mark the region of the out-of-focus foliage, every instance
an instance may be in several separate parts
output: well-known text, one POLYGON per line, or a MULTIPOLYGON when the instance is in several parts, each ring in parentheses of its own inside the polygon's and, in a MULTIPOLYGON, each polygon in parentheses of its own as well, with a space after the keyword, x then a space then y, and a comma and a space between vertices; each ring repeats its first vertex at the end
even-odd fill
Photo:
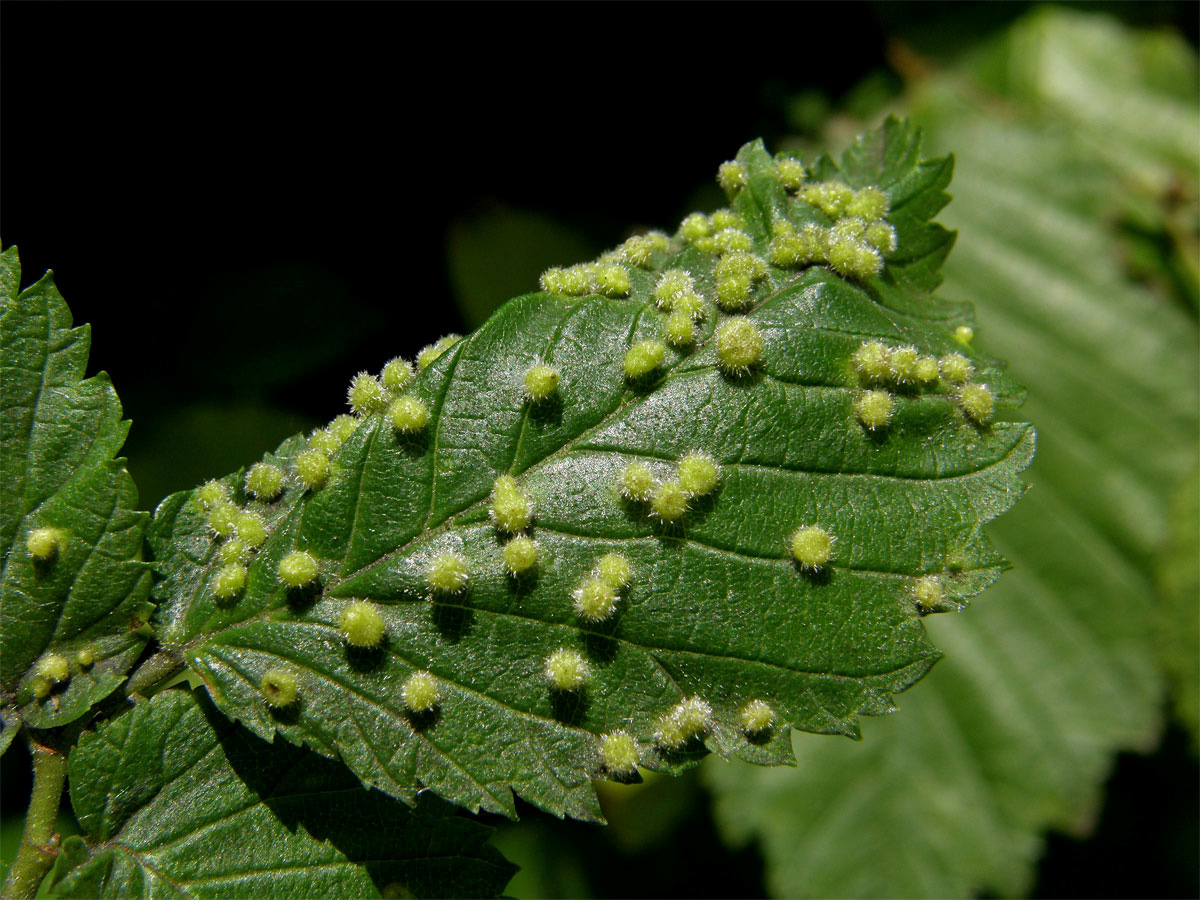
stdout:
MULTIPOLYGON (((1197 109, 1195 55, 1171 35, 1130 33, 1106 18, 1052 9, 1036 12, 952 71, 931 74, 922 61, 899 54, 913 80, 902 103, 926 127, 933 146, 957 153, 955 200, 944 219, 961 230, 941 294, 978 304, 981 348, 1011 360, 1011 373, 1029 387, 1028 412, 1042 436, 1028 499, 990 531, 1016 568, 963 616, 929 623, 946 655, 919 691, 901 699, 901 714, 865 724, 863 744, 797 735, 798 770, 774 772, 711 763, 707 771, 719 821, 734 844, 757 838, 767 862, 769 888, 781 896, 966 896, 982 891, 1015 896, 1027 891, 1047 827, 1085 833, 1097 812, 1101 785, 1117 750, 1150 748, 1159 734, 1163 675, 1155 641, 1155 556, 1167 540, 1169 498, 1194 461, 1197 445, 1197 358, 1194 279, 1197 109)), ((1166 626, 1180 659, 1172 671, 1195 673, 1195 531, 1165 582, 1175 587, 1177 620, 1166 626)))

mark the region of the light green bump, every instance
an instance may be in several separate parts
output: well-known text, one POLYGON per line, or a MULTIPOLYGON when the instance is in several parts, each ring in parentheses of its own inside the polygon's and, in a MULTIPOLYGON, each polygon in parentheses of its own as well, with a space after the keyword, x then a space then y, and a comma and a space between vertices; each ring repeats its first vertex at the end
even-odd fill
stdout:
POLYGON ((327 481, 330 466, 328 456, 318 450, 310 449, 300 452, 294 459, 294 467, 296 475, 305 488, 312 490, 320 489, 327 481))
POLYGON ((522 532, 529 525, 531 518, 531 509, 529 501, 521 492, 515 478, 510 475, 501 475, 494 482, 491 500, 491 514, 493 522, 499 530, 510 533, 522 532))
POLYGON ((379 380, 374 376, 364 371, 354 376, 347 391, 347 401, 352 411, 356 416, 365 417, 381 412, 386 408, 388 400, 388 394, 379 380))
POLYGON ((789 537, 789 548, 793 559, 804 569, 816 571, 828 564, 832 557, 832 552, 835 539, 829 532, 819 526, 809 525, 797 528, 789 537))
POLYGON ((972 327, 965 325, 961 325, 955 328, 955 339, 961 344, 965 346, 969 345, 973 339, 974 335, 974 331, 972 327))
POLYGON ((328 428, 314 430, 309 437, 306 445, 308 449, 318 451, 329 457, 340 448, 342 441, 328 428))
POLYGON ((800 160, 788 157, 780 157, 775 160, 772 172, 779 184, 787 190, 797 191, 802 187, 806 177, 804 165, 800 160))
POLYGON ((737 195, 748 183, 748 173, 745 166, 741 163, 736 161, 728 161, 721 164, 718 169, 717 178, 718 183, 727 196, 731 198, 737 195))
POLYGON ((561 277, 561 293, 573 296, 583 296, 591 293, 593 288, 593 265, 586 264, 578 264, 563 270, 561 277))
POLYGON ((666 343, 673 347, 682 348, 689 346, 695 342, 695 322, 691 314, 683 310, 676 310, 668 315, 662 325, 662 334, 666 343))
POLYGON ((732 376, 746 375, 751 368, 760 362, 763 351, 763 341, 761 333, 755 324, 747 318, 738 316, 728 319, 721 323, 716 332, 716 353, 718 366, 723 373, 732 376))
POLYGON ((592 623, 606 620, 614 614, 618 597, 618 591, 599 575, 587 577, 573 593, 573 607, 578 616, 584 620, 592 623))
POLYGON ((667 750, 679 750, 692 741, 703 736, 712 728, 712 711, 710 705, 700 697, 691 697, 679 703, 660 719, 654 736, 659 746, 667 750))
POLYGON ((854 192, 852 197, 845 204, 844 211, 845 215, 858 217, 870 222, 885 218, 889 210, 889 199, 884 192, 873 186, 868 186, 854 192))
POLYGON ((461 554, 451 551, 445 551, 432 556, 425 569, 425 577, 428 587, 435 593, 456 594, 466 590, 470 575, 467 561, 461 554))
POLYGON ((27 551, 33 559, 39 562, 48 562, 56 557, 60 552, 64 542, 64 535, 61 530, 50 527, 40 527, 32 530, 27 535, 25 543, 27 551))
POLYGON ((961 384, 967 382, 974 373, 975 369, 970 360, 960 353, 948 353, 940 358, 939 365, 942 378, 950 384, 961 384))
POLYGON ((627 295, 630 289, 629 272, 623 267, 616 264, 597 265, 592 276, 596 292, 608 297, 619 297, 627 295))
POLYGON ((263 676, 260 682, 260 692, 265 702, 273 708, 284 708, 290 706, 298 699, 298 683, 294 674, 282 669, 270 669, 263 676))
POLYGON ((399 391, 409 384, 415 376, 415 366, 405 358, 397 357, 385 364, 381 373, 381 381, 386 390, 393 392, 399 391))
POLYGON ((741 251, 726 254, 718 263, 715 269, 718 306, 728 312, 743 308, 749 303, 754 285, 757 281, 766 277, 768 271, 766 262, 753 254, 741 251))
POLYGON ((644 340, 635 344, 628 350, 623 363, 626 377, 631 380, 639 379, 651 373, 661 365, 665 358, 666 346, 662 342, 654 340, 644 340))
POLYGON ((206 522, 211 531, 219 537, 227 538, 234 534, 237 517, 240 511, 238 507, 229 502, 215 506, 209 511, 206 522))
POLYGON ((882 257, 874 248, 859 240, 847 237, 835 238, 831 235, 826 256, 827 261, 838 274, 861 281, 879 273, 883 267, 882 257))
POLYGON ((637 772, 639 759, 638 746, 636 741, 627 731, 619 730, 601 736, 599 740, 601 761, 604 769, 608 774, 621 778, 632 776, 637 772))
POLYGON ((39 700, 43 700, 51 694, 52 687, 52 683, 49 679, 35 675, 31 680, 31 688, 33 696, 39 700))
POLYGON ((720 478, 720 470, 715 460, 707 454, 699 451, 690 451, 681 458, 677 466, 679 484, 690 497, 697 497, 711 493, 718 486, 720 478))
POLYGON ((312 584, 317 578, 319 569, 317 561, 311 554, 306 551, 295 550, 288 553, 279 562, 277 571, 280 582, 288 588, 300 588, 312 584))
POLYGON ((215 506, 228 501, 228 492, 224 485, 215 480, 210 480, 195 490, 195 499, 201 508, 207 511, 215 506))
POLYGON ((611 552, 601 557, 596 566, 595 573, 618 592, 627 587, 632 578, 632 567, 627 558, 619 553, 611 552))
POLYGON ((564 294, 563 285, 564 270, 560 267, 554 267, 544 271, 539 278, 539 286, 543 292, 554 294, 564 294))
POLYGON ((241 510, 235 514, 233 526, 236 537, 247 546, 251 548, 258 548, 265 542, 267 535, 267 530, 264 518, 258 513, 251 510, 241 510))
POLYGON ((407 678, 401 689, 401 695, 404 705, 410 712, 418 714, 427 713, 436 708, 440 703, 442 699, 441 693, 437 679, 429 672, 424 670, 415 672, 407 678))
POLYGON ((914 372, 916 380, 921 383, 928 384, 937 381, 940 375, 940 368, 938 359, 932 356, 926 355, 922 355, 917 361, 914 372))
POLYGON ((917 606, 923 611, 929 611, 940 605, 944 598, 944 590, 940 579, 936 576, 926 576, 919 579, 914 583, 913 594, 917 606))
POLYGON ((818 208, 829 216, 836 218, 844 214, 847 206, 854 198, 853 190, 841 182, 833 181, 807 185, 799 194, 804 201, 818 208))
POLYGON ((685 217, 681 224, 679 234, 685 243, 694 243, 698 240, 711 234, 712 227, 708 217, 700 213, 692 213, 685 217))
POLYGON ((656 305, 664 311, 669 312, 674 309, 678 298, 685 294, 694 294, 694 280, 688 271, 677 269, 671 269, 663 272, 656 283, 653 294, 656 305))
POLYGON ((578 651, 567 648, 558 648, 545 661, 544 674, 552 689, 565 692, 577 691, 584 686, 591 675, 590 666, 578 651))
POLYGON ((423 430, 429 421, 429 411, 424 402, 414 397, 406 396, 393 401, 389 409, 389 418, 394 429, 401 434, 414 434, 423 430))
POLYGON ((711 216, 709 220, 712 226, 714 234, 728 228, 742 228, 744 223, 740 216, 732 210, 727 208, 723 208, 715 211, 711 216))
POLYGON ((995 398, 992 392, 986 385, 978 384, 966 384, 958 391, 958 402, 964 413, 971 421, 978 425, 987 425, 992 419, 994 414, 995 398))
POLYGON ((737 251, 750 251, 753 246, 752 240, 747 233, 737 228, 725 228, 714 235, 715 249, 721 253, 729 253, 737 251))
POLYGON ((738 717, 742 731, 751 737, 761 735, 771 730, 774 724, 776 716, 772 707, 766 702, 760 699, 754 699, 745 704, 739 712, 738 717))
POLYGON ((356 648, 373 648, 379 646, 383 638, 386 628, 385 622, 376 604, 366 601, 354 601, 347 605, 342 611, 339 617, 339 627, 346 643, 356 648))
POLYGON ((894 411, 894 400, 888 392, 880 390, 868 390, 859 395, 855 402, 855 412, 858 420, 862 426, 869 430, 876 430, 888 427, 894 411))
POLYGON ((55 684, 60 684, 70 680, 70 668, 68 660, 59 654, 47 654, 39 659, 34 669, 35 675, 55 684))
POLYGON ((218 553, 220 559, 223 564, 238 563, 244 562, 249 554, 249 549, 243 541, 235 538, 224 542, 220 547, 218 553))
POLYGON ((232 562, 221 567, 214 578, 212 591, 215 598, 223 601, 232 599, 242 592, 246 583, 248 571, 246 566, 236 562, 232 562))
POLYGON ((852 356, 852 363, 858 375, 868 382, 879 382, 890 378, 892 374, 891 363, 891 349, 881 341, 864 341, 852 356))
POLYGON ((418 369, 422 371, 432 364, 449 349, 462 340, 462 336, 457 334, 448 334, 431 344, 425 346, 418 354, 416 359, 418 369))
POLYGON ((247 493, 256 498, 264 500, 271 500, 275 498, 281 493, 284 482, 284 470, 278 466, 264 462, 260 462, 253 465, 248 471, 245 477, 245 488, 247 493))
POLYGON ((656 485, 652 493, 650 504, 650 515, 665 522, 675 522, 684 515, 688 508, 689 494, 677 480, 667 480, 656 485))
POLYGON ((95 655, 94 650, 90 647, 83 647, 76 652, 75 657, 77 664, 83 669, 89 669, 95 664, 95 655))
POLYGON ((919 351, 914 347, 908 346, 891 349, 889 360, 889 373, 891 378, 899 384, 914 384, 918 379, 918 365, 920 358, 919 351))
POLYGON ((329 433, 335 436, 340 443, 344 443, 357 429, 359 425, 359 421, 352 416, 347 414, 343 414, 336 417, 332 420, 327 429, 329 433))
POLYGON ((557 390, 560 378, 560 373, 556 368, 545 364, 536 364, 525 371, 523 378, 523 385, 525 396, 530 402, 537 403, 549 399, 557 390))
POLYGON ((539 549, 536 541, 529 537, 521 535, 514 538, 504 545, 502 553, 504 563, 509 573, 515 576, 520 576, 536 567, 539 557, 539 549))
POLYGON ((621 246, 623 257, 628 263, 640 268, 644 268, 649 266, 655 248, 651 239, 647 236, 634 236, 627 239, 621 246))
POLYGON ((863 240, 881 255, 886 256, 894 252, 897 246, 897 235, 895 229, 885 222, 873 222, 866 226, 863 235, 863 240))
POLYGON ((651 472, 645 464, 640 462, 634 462, 625 466, 620 475, 619 486, 621 494, 627 499, 640 502, 644 502, 650 499, 655 487, 655 481, 651 472))

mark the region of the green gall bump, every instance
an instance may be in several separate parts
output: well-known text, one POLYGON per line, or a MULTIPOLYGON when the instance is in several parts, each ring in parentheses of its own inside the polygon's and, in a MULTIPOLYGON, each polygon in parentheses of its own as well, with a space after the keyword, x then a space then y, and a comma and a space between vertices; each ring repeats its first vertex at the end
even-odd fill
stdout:
POLYGON ((563 289, 563 280, 564 270, 559 267, 554 267, 543 272, 539 279, 539 287, 544 292, 552 294, 561 294, 566 292, 563 289))
POLYGON ((832 557, 834 537, 818 526, 811 525, 798 527, 789 538, 789 546, 792 557, 804 570, 816 571, 827 565, 832 557))
POLYGON ((262 516, 254 511, 242 510, 235 515, 233 524, 235 533, 242 543, 251 548, 258 548, 265 542, 267 535, 266 525, 262 516))
POLYGON ((32 680, 32 693, 35 699, 42 700, 50 695, 52 688, 52 684, 50 680, 40 676, 35 676, 32 680))
POLYGON ((410 675, 401 688, 401 697, 406 708, 411 712, 417 714, 428 713, 437 707, 441 701, 441 693, 436 679, 429 671, 418 671, 410 675))
POLYGON ((665 522, 673 522, 682 517, 688 508, 689 493, 683 488, 679 481, 673 480, 668 480, 657 485, 653 491, 650 503, 650 515, 665 522))
POLYGON ((431 344, 425 346, 418 354, 416 358, 417 368, 422 371, 432 364, 449 349, 462 340, 462 336, 457 334, 448 334, 431 344))
POLYGON ((219 569, 213 582, 212 592, 215 598, 222 601, 231 600, 243 591, 246 583, 248 571, 245 565, 237 563, 229 563, 219 569))
POLYGON ((590 666, 578 651, 561 647, 552 653, 545 662, 544 674, 552 689, 565 692, 576 691, 583 687, 591 675, 590 666))
POLYGON ((729 253, 737 251, 750 251, 753 246, 752 240, 747 233, 737 228, 726 228, 717 233, 714 237, 715 247, 719 253, 729 253))
POLYGON ((84 647, 77 651, 75 657, 77 664, 83 669, 89 669, 95 664, 95 655, 93 649, 89 647, 84 647))
POLYGON ((511 575, 519 576, 533 569, 537 565, 539 556, 539 549, 537 544, 533 539, 526 536, 518 536, 505 544, 502 553, 504 564, 511 575))
POLYGON ((760 698, 748 702, 739 712, 738 717, 742 731, 749 736, 756 736, 764 734, 772 729, 775 721, 775 713, 772 707, 760 698))
POLYGON ((663 323, 662 334, 665 342, 673 347, 680 348, 686 347, 695 342, 695 323, 691 314, 682 310, 676 310, 669 315, 663 323))
POLYGON ((67 658, 57 654, 49 654, 41 658, 37 663, 34 671, 37 676, 55 684, 62 684, 70 679, 70 668, 67 658))
POLYGON ((632 265, 643 268, 649 266, 654 249, 653 243, 648 236, 635 236, 626 240, 621 247, 624 260, 632 265))
POLYGON ((494 523, 499 530, 511 533, 523 531, 530 524, 531 518, 530 504, 527 499, 520 491, 516 479, 509 475, 502 475, 495 480, 492 493, 491 516, 494 523))
POLYGON ((744 222, 738 214, 727 208, 723 208, 716 211, 712 214, 709 220, 712 226, 714 234, 728 228, 743 228, 744 222))
POLYGON ((892 379, 901 384, 914 384, 918 379, 917 369, 920 355, 916 348, 909 346, 892 349, 890 354, 889 363, 889 373, 892 379))
POLYGON ((578 616, 588 622, 598 622, 610 618, 615 611, 618 598, 617 590, 600 576, 590 576, 573 593, 573 607, 578 616))
POLYGON ((958 353, 950 353, 940 357, 939 364, 941 376, 947 382, 953 384, 961 384, 967 382, 975 372, 974 366, 967 357, 958 353))
POLYGON ((862 343, 852 356, 852 363, 859 376, 868 382, 880 382, 892 377, 891 350, 885 344, 879 341, 869 341, 862 343))
POLYGON ((245 477, 245 488, 247 493, 256 498, 264 500, 271 500, 275 498, 281 493, 284 482, 284 471, 278 466, 260 461, 250 468, 245 477))
POLYGON ((960 325, 955 330, 955 339, 961 344, 965 346, 969 345, 974 336, 974 331, 972 327, 964 325, 960 325))
POLYGON ((415 368, 411 362, 400 357, 396 357, 386 363, 381 372, 381 381, 386 390, 393 393, 402 389, 408 385, 416 375, 415 368))
POLYGON ((359 648, 371 648, 379 646, 385 632, 385 622, 376 604, 365 601, 356 601, 347 605, 342 611, 339 617, 339 627, 347 644, 359 648))
POLYGON ((618 592, 628 586, 632 577, 632 567, 628 560, 625 556, 614 552, 604 555, 597 564, 595 574, 602 579, 618 592))
POLYGON ((780 185, 787 190, 798 191, 803 185, 806 176, 804 164, 796 159, 787 157, 780 157, 775 160, 772 173, 780 185))
POLYGON ((526 397, 530 402, 536 403, 549 399, 557 390, 560 378, 560 372, 555 368, 545 364, 537 364, 525 371, 523 378, 523 386, 526 397))
POLYGON ((753 287, 756 282, 766 277, 768 270, 766 262, 753 254, 745 252, 734 252, 726 255, 719 261, 715 269, 715 275, 717 286, 717 303, 724 310, 728 312, 743 308, 749 303, 753 287))
POLYGON ((861 281, 879 273, 883 267, 882 257, 874 248, 854 238, 834 238, 831 234, 826 257, 829 264, 840 275, 856 279, 861 281))
POLYGON ((328 457, 320 451, 311 449, 300 452, 294 459, 295 474, 304 487, 310 490, 317 490, 324 486, 328 478, 330 466, 328 457))
POLYGON ((974 384, 966 384, 958 391, 958 402, 967 418, 977 425, 985 425, 990 423, 994 414, 995 398, 991 391, 986 385, 974 384))
POLYGON ((645 464, 638 462, 628 464, 622 471, 619 480, 620 493, 627 499, 640 502, 644 502, 650 499, 655 487, 655 481, 651 472, 645 464))
POLYGON ((864 428, 872 431, 885 428, 889 425, 894 411, 894 400, 888 392, 880 390, 870 390, 862 393, 855 401, 855 412, 858 420, 864 428))
POLYGON ((716 462, 710 455, 697 451, 690 451, 678 462, 678 481, 683 490, 691 497, 703 496, 715 490, 720 481, 720 471, 716 462))
POLYGON ((236 539, 231 539, 220 546, 218 553, 221 563, 226 564, 244 562, 249 553, 249 549, 243 541, 236 539))
POLYGON ((382 412, 387 406, 388 394, 378 379, 364 371, 357 374, 352 380, 347 393, 347 399, 352 411, 356 416, 365 417, 382 412))
POLYGON ((608 297, 618 297, 628 295, 630 288, 629 272, 619 264, 597 265, 593 272, 593 284, 596 292, 608 297))
POLYGON ((291 551, 283 557, 278 566, 278 578, 283 585, 290 588, 301 588, 311 584, 317 579, 319 569, 317 561, 311 554, 305 551, 291 551))
POLYGON ((671 269, 663 272, 656 283, 653 296, 656 304, 662 311, 669 312, 673 310, 679 297, 685 294, 695 294, 693 277, 687 271, 678 269, 671 269))
POLYGON ((426 426, 429 420, 429 412, 427 406, 420 400, 414 397, 401 397, 394 401, 389 408, 389 415, 392 426, 398 432, 402 434, 412 434, 422 431, 426 426))
POLYGON ((219 537, 231 537, 234 533, 237 517, 240 510, 231 503, 225 503, 214 507, 209 511, 206 522, 211 531, 219 537))
POLYGON ((883 219, 889 211, 889 200, 886 194, 877 188, 869 186, 854 192, 852 197, 845 204, 844 213, 849 216, 859 217, 869 222, 883 219))
POLYGON ((944 590, 940 579, 935 576, 927 576, 919 579, 914 583, 913 593, 914 599, 919 609, 923 611, 929 611, 940 605, 944 598, 944 590))
POLYGON ((805 202, 818 208, 827 215, 836 218, 842 216, 845 212, 847 207, 854 198, 854 192, 845 184, 834 181, 808 185, 800 192, 800 196, 805 202))
POLYGON ((773 225, 773 236, 768 245, 767 258, 772 265, 787 268, 793 268, 824 260, 827 250, 827 232, 818 226, 808 224, 802 232, 797 233, 791 223, 786 221, 779 221, 773 225))
POLYGON ((58 529, 50 527, 41 527, 32 530, 28 533, 25 544, 27 551, 34 560, 41 562, 48 562, 56 558, 60 551, 64 542, 63 532, 58 529))
POLYGON ((196 490, 195 499, 201 508, 207 511, 215 506, 228 502, 228 492, 224 485, 215 480, 210 480, 196 490))
POLYGON ((435 555, 426 566, 425 575, 427 585, 434 593, 455 594, 464 591, 469 581, 469 572, 466 559, 460 554, 449 550, 435 555))
POLYGON ((748 183, 748 173, 745 166, 739 162, 733 161, 728 161, 721 164, 718 169, 717 178, 718 183, 727 196, 731 198, 737 195, 748 183))
POLYGON ((885 256, 895 251, 897 244, 897 236, 894 228, 885 222, 876 222, 868 225, 863 232, 863 240, 878 253, 885 256))
POLYGON ((712 728, 712 711, 710 706, 703 698, 693 697, 681 702, 660 719, 655 735, 656 743, 665 750, 679 750, 692 741, 703 736, 712 728))
POLYGON ((935 357, 929 356, 921 356, 917 361, 914 372, 916 381, 927 384, 934 382, 939 378, 940 372, 939 362, 935 357))
POLYGON ((725 320, 716 330, 716 345, 717 365, 725 375, 738 376, 747 374, 751 368, 760 362, 763 351, 763 341, 761 333, 755 324, 745 317, 736 317, 725 320))
POLYGON ((693 213, 684 218, 681 224, 679 234, 685 243, 693 243, 700 239, 708 236, 711 232, 711 226, 707 217, 700 213, 693 213))
POLYGON ((347 440, 357 429, 360 421, 348 414, 343 414, 336 417, 328 426, 327 431, 338 439, 339 445, 347 440))
POLYGON ((593 277, 592 279, 593 265, 584 263, 576 265, 562 271, 561 280, 561 293, 573 296, 584 296, 592 293, 593 277))
POLYGON ((264 674, 260 682, 260 692, 265 702, 273 708, 284 708, 290 706, 298 699, 298 685, 296 677, 290 672, 280 669, 271 669, 264 674))
POLYGON ((336 435, 326 428, 314 430, 307 441, 307 448, 330 456, 338 450, 342 442, 336 435))
POLYGON ((651 373, 661 365, 665 357, 666 347, 662 342, 651 340, 645 340, 633 345, 628 351, 624 360, 624 369, 626 377, 631 380, 639 379, 651 373))
POLYGON ((604 770, 615 777, 629 777, 637 772, 639 759, 638 746, 636 741, 628 732, 621 730, 600 736, 600 755, 604 770))
POLYGON ((670 251, 670 239, 666 234, 660 231, 649 231, 645 236, 655 251, 662 253, 666 253, 670 251))

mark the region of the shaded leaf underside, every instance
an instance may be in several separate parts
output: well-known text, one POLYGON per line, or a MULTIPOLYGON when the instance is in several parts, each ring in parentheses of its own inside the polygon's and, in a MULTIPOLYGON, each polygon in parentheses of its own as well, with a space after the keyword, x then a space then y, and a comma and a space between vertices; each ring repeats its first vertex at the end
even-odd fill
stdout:
MULTIPOLYGON (((706 298, 713 295, 713 259, 691 246, 653 255, 651 271, 632 268, 629 299, 533 295, 517 298, 420 374, 406 393, 428 403, 432 420, 420 438, 400 438, 383 416, 367 417, 337 452, 330 484, 311 493, 290 482, 277 502, 251 504, 267 517, 271 536, 250 566, 247 590, 235 604, 220 605, 211 594, 217 548, 190 493, 171 496, 157 511, 151 540, 163 571, 159 634, 203 679, 218 706, 265 738, 276 732, 342 759, 367 783, 408 799, 423 785, 464 807, 514 813, 512 791, 554 814, 599 818, 591 780, 597 771, 596 735, 624 727, 639 740, 643 765, 669 769, 692 762, 704 748, 664 754, 653 746, 655 723, 675 702, 698 693, 711 703, 716 717, 705 748, 761 763, 788 762, 789 728, 856 735, 856 715, 888 713, 891 694, 914 683, 936 659, 911 598, 915 577, 944 574, 951 605, 983 589, 1004 565, 978 531, 1024 491, 1018 474, 1033 455, 1033 431, 1025 424, 970 425, 942 388, 898 395, 895 419, 884 435, 865 433, 852 412, 859 388, 848 358, 864 339, 879 338, 937 354, 962 349, 950 332, 968 313, 929 296, 953 236, 927 221, 945 203, 948 162, 921 163, 916 131, 892 121, 847 156, 839 175, 854 187, 876 184, 889 194, 900 245, 883 273, 858 287, 823 267, 769 271, 748 314, 764 334, 763 364, 749 377, 732 379, 716 370, 711 335, 720 318, 711 307, 693 352, 671 352, 651 383, 630 385, 621 364, 631 343, 659 337, 662 315, 647 301, 659 269, 686 267, 706 298), (661 477, 690 449, 708 452, 722 464, 722 485, 673 525, 659 524, 617 494, 616 475, 630 460, 643 460, 661 477), (543 552, 536 577, 516 580, 506 574, 485 503, 495 477, 515 474, 536 508, 532 532, 543 552), (626 554, 635 573, 613 619, 589 626, 572 611, 571 593, 608 550, 626 554), (387 625, 387 641, 376 653, 348 653, 337 620, 350 598, 377 600, 387 625), (798 525, 818 523, 837 536, 835 561, 820 578, 805 575, 789 559, 785 539, 798 525), (558 646, 580 649, 595 673, 583 693, 554 696, 541 675, 545 659, 558 646), (448 549, 471 561, 467 593, 430 600, 421 575, 428 558, 448 549), (288 595, 275 578, 279 559, 297 547, 321 560, 320 591, 288 595), (405 713, 400 686, 414 670, 431 670, 444 688, 434 717, 416 718, 405 713), (750 743, 736 726, 736 710, 751 697, 769 700, 781 719, 769 741, 750 743), (265 707, 257 687, 265 671, 283 667, 300 680, 299 703, 280 714, 265 707), (522 401, 520 374, 540 361, 562 372, 557 399, 534 407, 522 401), (966 563, 958 573, 947 572, 948 556, 966 563)), ((751 177, 733 205, 761 254, 774 217, 811 222, 821 214, 781 191, 760 145, 739 154, 751 177)), ((1020 392, 988 359, 977 358, 980 375, 1010 405, 1020 392)), ((266 458, 288 468, 305 441, 296 437, 266 458)), ((238 473, 225 480, 238 502, 246 502, 238 473)), ((839 172, 827 159, 816 166, 820 178, 839 172)))
POLYGON ((376 897, 381 896, 490 897, 499 895, 514 870, 486 841, 493 830, 456 814, 453 807, 426 794, 414 808, 363 787, 343 766, 282 742, 270 745, 223 717, 203 695, 167 689, 82 737, 70 756, 71 801, 85 836, 68 837, 51 878, 52 897, 376 897))

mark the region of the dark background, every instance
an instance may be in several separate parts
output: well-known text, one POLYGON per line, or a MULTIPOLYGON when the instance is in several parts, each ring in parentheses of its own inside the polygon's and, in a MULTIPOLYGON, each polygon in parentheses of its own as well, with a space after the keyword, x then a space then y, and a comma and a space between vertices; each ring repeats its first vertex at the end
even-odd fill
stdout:
MULTIPOLYGON (((0 73, 1 190, 3 243, 19 245, 27 284, 50 266, 78 321, 94 323, 93 364, 110 372, 134 426, 126 449, 145 504, 248 461, 292 432, 338 413, 349 376, 466 326, 453 300, 445 253, 451 225, 498 207, 546 212, 601 248, 617 243, 632 225, 667 227, 697 205, 714 166, 753 136, 771 141, 796 126, 787 104, 800 90, 815 90, 835 102, 867 75, 886 69, 889 42, 899 36, 948 48, 1001 26, 1028 8, 1024 4, 522 5, 55 5, 4 3, 0 73)), ((1121 758, 1097 834, 1089 843, 1053 837, 1038 892, 1047 897, 1197 895, 1195 867, 1172 863, 1171 842, 1196 834, 1197 769, 1182 737, 1173 733, 1155 756, 1121 758)), ((763 890, 753 851, 729 858, 698 808, 677 843, 706 858, 700 867, 679 856, 620 854, 585 825, 557 825, 586 845, 596 893, 675 896, 752 895, 763 890)), ((1196 42, 1197 5, 1144 3, 1102 7, 1141 24, 1172 24, 1196 42)), ((3 813, 20 815, 27 795, 17 748, 4 757, 3 813)))

